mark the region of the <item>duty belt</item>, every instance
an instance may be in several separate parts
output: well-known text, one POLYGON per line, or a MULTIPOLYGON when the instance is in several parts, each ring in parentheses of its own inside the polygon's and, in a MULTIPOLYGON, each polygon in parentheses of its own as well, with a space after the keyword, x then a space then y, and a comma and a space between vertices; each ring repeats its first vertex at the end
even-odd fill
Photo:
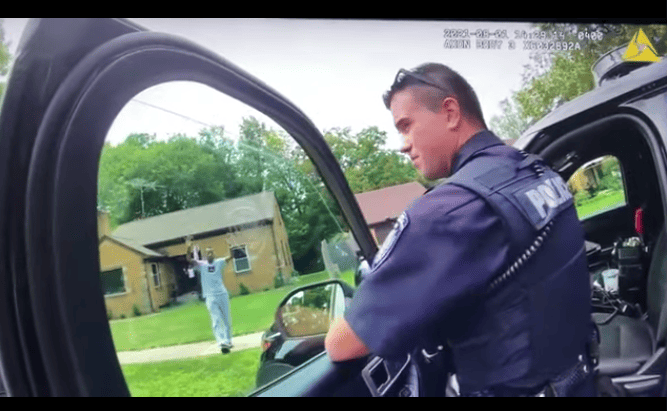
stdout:
POLYGON ((582 386, 589 382, 594 371, 591 365, 591 361, 589 357, 585 355, 580 355, 577 363, 554 379, 540 388, 528 389, 519 389, 502 387, 496 388, 491 388, 470 393, 463 394, 464 397, 564 397, 577 396, 582 386))
MULTIPOLYGON (((491 388, 461 395, 468 397, 565 397, 577 395, 579 389, 592 379, 595 373, 594 369, 599 361, 599 351, 600 335, 597 326, 593 323, 592 333, 585 354, 580 355, 576 364, 549 382, 540 387, 532 388, 491 388)), ((362 378, 373 397, 397 396, 402 397, 415 397, 420 395, 420 377, 416 369, 417 365, 410 354, 406 354, 406 358, 399 360, 386 360, 380 357, 375 357, 361 370, 362 378)), ((434 353, 430 353, 423 348, 419 353, 423 355, 423 363, 430 364, 437 357, 443 354, 443 346, 439 345, 434 353)))

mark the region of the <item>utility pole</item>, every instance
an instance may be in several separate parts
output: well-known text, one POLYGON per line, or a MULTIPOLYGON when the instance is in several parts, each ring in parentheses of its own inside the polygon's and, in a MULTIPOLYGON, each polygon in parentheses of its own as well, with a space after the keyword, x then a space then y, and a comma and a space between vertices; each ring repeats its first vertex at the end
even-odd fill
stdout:
POLYGON ((155 190, 159 188, 164 188, 164 186, 160 186, 155 183, 157 182, 149 182, 142 178, 136 178, 128 182, 131 186, 140 190, 140 196, 142 212, 141 217, 145 219, 145 206, 143 192, 144 188, 149 188, 147 189, 155 190))

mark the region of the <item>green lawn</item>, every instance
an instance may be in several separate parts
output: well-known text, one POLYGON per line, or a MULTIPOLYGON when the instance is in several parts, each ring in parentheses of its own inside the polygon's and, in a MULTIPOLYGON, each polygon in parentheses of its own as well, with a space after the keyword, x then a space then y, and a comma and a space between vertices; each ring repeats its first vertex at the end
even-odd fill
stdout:
POLYGON ((619 190, 603 194, 600 194, 589 200, 581 203, 581 205, 577 206, 577 213, 580 220, 594 215, 609 209, 621 206, 625 204, 625 197, 623 191, 619 190))
POLYGON ((132 396, 143 397, 234 397, 245 396, 251 392, 254 388, 261 350, 257 348, 237 352, 233 352, 227 355, 217 355, 187 360, 178 360, 153 363, 123 365, 122 370, 132 396))
MULTIPOLYGON (((196 300, 176 307, 165 308, 158 314, 127 319, 110 321, 111 329, 115 346, 117 351, 126 351, 168 346, 204 341, 213 340, 209 315, 204 302, 196 300)), ((275 311, 281 300, 293 289, 311 283, 325 280, 330 277, 327 271, 295 278, 294 284, 277 289, 243 296, 233 297, 230 302, 232 317, 232 331, 234 336, 242 335, 266 330, 273 322, 275 311)), ((353 271, 348 271, 341 276, 343 280, 353 285, 353 271)))

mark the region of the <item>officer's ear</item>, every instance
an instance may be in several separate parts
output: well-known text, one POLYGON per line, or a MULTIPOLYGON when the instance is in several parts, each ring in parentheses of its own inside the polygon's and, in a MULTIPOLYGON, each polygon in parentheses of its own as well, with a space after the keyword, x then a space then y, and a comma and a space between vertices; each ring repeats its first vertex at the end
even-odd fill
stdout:
POLYGON ((449 129, 454 130, 459 128, 464 118, 460 108, 459 102, 453 97, 446 97, 442 102, 440 106, 440 114, 446 115, 446 127, 449 129))

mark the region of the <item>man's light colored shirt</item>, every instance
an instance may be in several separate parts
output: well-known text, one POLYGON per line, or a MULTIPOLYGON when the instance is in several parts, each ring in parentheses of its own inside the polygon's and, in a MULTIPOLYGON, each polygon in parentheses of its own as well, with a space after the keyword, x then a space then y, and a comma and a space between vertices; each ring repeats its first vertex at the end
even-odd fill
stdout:
POLYGON ((222 274, 226 265, 225 259, 221 258, 216 258, 211 265, 207 260, 197 260, 194 269, 195 271, 199 272, 202 286, 202 293, 204 297, 223 294, 228 294, 223 282, 223 276, 222 274))

